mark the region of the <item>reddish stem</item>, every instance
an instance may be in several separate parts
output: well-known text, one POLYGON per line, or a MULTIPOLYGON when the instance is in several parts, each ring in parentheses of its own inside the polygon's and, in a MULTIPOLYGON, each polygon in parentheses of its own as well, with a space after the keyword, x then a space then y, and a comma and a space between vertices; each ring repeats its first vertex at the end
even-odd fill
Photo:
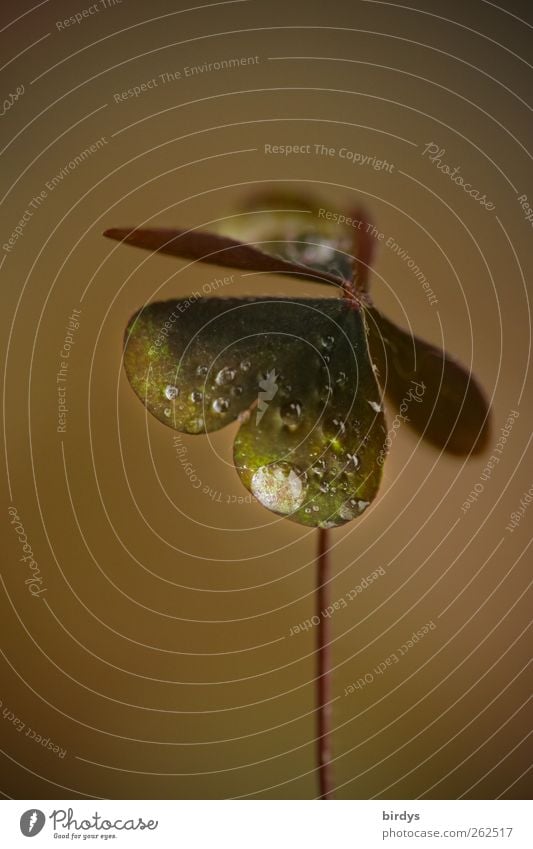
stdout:
POLYGON ((323 612, 328 606, 329 590, 328 586, 329 576, 329 547, 327 530, 318 528, 316 614, 320 620, 317 626, 316 673, 317 714, 317 747, 319 794, 320 799, 332 799, 330 733, 331 706, 330 691, 330 654, 329 619, 323 616, 323 612))

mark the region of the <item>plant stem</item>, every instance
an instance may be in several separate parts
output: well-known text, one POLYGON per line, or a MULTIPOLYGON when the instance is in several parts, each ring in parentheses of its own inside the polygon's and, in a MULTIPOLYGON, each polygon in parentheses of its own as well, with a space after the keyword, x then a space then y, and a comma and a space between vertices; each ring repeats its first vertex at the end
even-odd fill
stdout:
POLYGON ((330 693, 330 665, 329 658, 330 654, 329 619, 323 616, 322 612, 328 607, 329 590, 328 586, 329 576, 329 535, 326 529, 318 528, 316 614, 320 620, 317 626, 316 668, 317 726, 317 748, 319 795, 320 799, 332 799, 332 790, 330 756, 330 720, 331 716, 330 693))

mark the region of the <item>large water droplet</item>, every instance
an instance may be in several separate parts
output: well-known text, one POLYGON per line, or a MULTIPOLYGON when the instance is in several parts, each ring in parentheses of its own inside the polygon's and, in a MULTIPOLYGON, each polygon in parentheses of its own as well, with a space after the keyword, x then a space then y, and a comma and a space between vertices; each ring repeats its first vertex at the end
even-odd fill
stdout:
POLYGON ((179 389, 177 386, 169 384, 166 387, 164 391, 165 397, 169 400, 174 400, 178 397, 179 393, 179 389))
POLYGON ((302 404, 298 401, 291 401, 282 405, 280 409, 280 415, 284 425, 291 431, 296 430, 300 423, 302 412, 302 404))
POLYGON ((350 521, 361 515, 364 510, 369 506, 369 502, 355 499, 352 498, 342 505, 339 510, 339 517, 345 521, 350 521))
POLYGON ((300 508, 304 501, 307 488, 305 475, 287 462, 283 461, 260 467, 254 474, 251 481, 251 489, 253 494, 261 504, 272 511, 285 515, 292 513, 300 508))
POLYGON ((224 367, 218 372, 216 376, 215 381, 217 385, 225 385, 231 383, 234 379, 236 375, 236 370, 232 368, 228 367, 224 367))
POLYGON ((230 403, 228 399, 220 397, 213 401, 212 406, 214 412, 219 413, 224 413, 229 409, 230 403))
POLYGON ((319 459, 311 468, 311 472, 315 475, 320 479, 323 477, 325 471, 326 465, 324 459, 319 459))

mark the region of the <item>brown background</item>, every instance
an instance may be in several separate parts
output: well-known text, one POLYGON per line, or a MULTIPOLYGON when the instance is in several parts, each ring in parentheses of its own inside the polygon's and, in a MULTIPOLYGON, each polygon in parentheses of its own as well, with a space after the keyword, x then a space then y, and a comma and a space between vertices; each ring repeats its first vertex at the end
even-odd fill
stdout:
MULTIPOLYGON (((5 369, 5 434, 11 492, 48 588, 41 600, 28 595, 18 542, 9 523, 7 486, 2 526, 2 706, 68 752, 61 760, 1 719, 2 792, 9 797, 222 798, 232 796, 308 798, 314 797, 313 633, 289 637, 290 628, 313 614, 314 534, 253 504, 220 504, 190 486, 176 457, 172 431, 147 416, 121 373, 122 332, 130 315, 146 301, 185 294, 228 272, 145 255, 102 239, 103 228, 152 220, 165 225, 203 226, 228 214, 248 188, 284 181, 318 191, 334 211, 365 202, 382 232, 396 240, 425 272, 439 301, 433 308, 404 262, 382 247, 372 285, 377 304, 400 322, 471 364, 494 404, 494 445, 511 409, 521 412, 500 462, 468 514, 460 511, 492 452, 467 463, 441 456, 402 427, 389 458, 379 499, 362 519, 334 532, 332 599, 339 598, 380 565, 387 573, 333 618, 334 758, 337 798, 493 798, 526 796, 527 599, 531 511, 511 535, 504 527, 532 482, 527 447, 531 429, 530 312, 524 281, 531 278, 531 225, 525 221, 516 195, 533 195, 530 142, 531 18, 529 4, 422 2, 417 12, 392 3, 251 1, 176 13, 193 4, 125 1, 59 33, 54 23, 84 6, 52 0, 8 26, 29 4, 2 3, 2 93, 25 86, 25 95, 2 118, 2 243, 8 238, 33 196, 78 153, 103 135, 109 144, 70 173, 40 206, 1 268, 1 323, 5 369), (178 80, 117 105, 112 95, 160 74, 226 58, 258 55, 259 64, 178 80), (264 143, 342 146, 395 163, 390 175, 334 157, 264 155, 264 143), (68 433, 58 435, 55 375, 71 309, 83 310, 68 373, 68 433), (370 671, 430 619, 438 626, 393 669, 356 694, 343 696, 345 686, 370 671), (433 141, 446 150, 445 158, 497 205, 487 212, 420 155, 425 144, 433 141)), ((234 427, 208 437, 182 438, 201 482, 224 495, 245 495, 230 460, 234 427)), ((311 283, 237 276, 225 293, 318 294, 311 283)))

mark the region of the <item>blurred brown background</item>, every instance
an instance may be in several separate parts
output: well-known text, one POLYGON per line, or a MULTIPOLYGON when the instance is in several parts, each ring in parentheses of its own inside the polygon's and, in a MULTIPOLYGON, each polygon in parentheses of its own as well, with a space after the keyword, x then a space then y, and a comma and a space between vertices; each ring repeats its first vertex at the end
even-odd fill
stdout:
MULTIPOLYGON (((280 184, 315 190, 333 211, 365 203, 381 232, 394 238, 427 275, 439 304, 432 306, 404 261, 382 245, 373 279, 374 300, 390 316, 470 363, 493 401, 494 447, 511 411, 519 412, 499 461, 467 513, 460 510, 494 450, 469 462, 440 456, 403 427, 393 446, 379 499, 361 519, 334 532, 332 599, 338 599, 379 566, 386 573, 333 618, 334 774, 337 798, 521 798, 526 795, 528 682, 526 676, 531 507, 511 534, 505 527, 533 482, 528 447, 531 428, 530 330, 531 228, 517 197, 533 197, 531 158, 531 10, 528 2, 420 2, 418 10, 382 2, 228 2, 182 11, 192 4, 122 0, 59 30, 56 24, 90 5, 51 0, 30 12, 30 4, 2 3, 2 97, 24 88, 2 119, 2 245, 29 209, 32 213, 11 250, 1 249, 1 321, 5 372, 4 518, 2 524, 1 790, 6 797, 314 798, 313 632, 290 636, 290 628, 313 614, 315 535, 252 504, 227 503, 227 497, 246 495, 230 462, 235 427, 207 437, 182 437, 191 463, 207 492, 192 488, 177 458, 172 431, 146 415, 121 371, 122 336, 129 316, 147 301, 184 295, 228 273, 203 264, 182 272, 183 263, 118 246, 101 238, 104 228, 151 221, 170 226, 204 226, 227 215, 249 189, 280 184), (264 144, 323 144, 388 160, 391 172, 352 163, 338 156, 265 155, 264 144), (66 433, 57 433, 57 377, 68 318, 81 309, 68 364, 66 433), (352 695, 343 689, 372 670, 430 620, 437 626, 395 666, 352 695), (496 205, 487 211, 421 154, 430 141, 445 149, 442 159, 496 205), (16 507, 47 591, 34 599, 24 582, 29 572, 8 511, 16 507), (257 55, 257 63, 185 77, 185 67, 257 55), (156 78, 160 84, 122 102, 113 96, 156 78), (70 171, 67 163, 102 136, 101 147, 70 171), (60 748, 56 753, 33 739, 29 729, 60 748), (33 209, 31 199, 45 189, 46 197, 33 209), (52 192, 45 186, 67 166, 52 192), (163 85, 159 74, 182 74, 163 85)), ((318 294, 312 283, 236 276, 224 293, 318 294)))

